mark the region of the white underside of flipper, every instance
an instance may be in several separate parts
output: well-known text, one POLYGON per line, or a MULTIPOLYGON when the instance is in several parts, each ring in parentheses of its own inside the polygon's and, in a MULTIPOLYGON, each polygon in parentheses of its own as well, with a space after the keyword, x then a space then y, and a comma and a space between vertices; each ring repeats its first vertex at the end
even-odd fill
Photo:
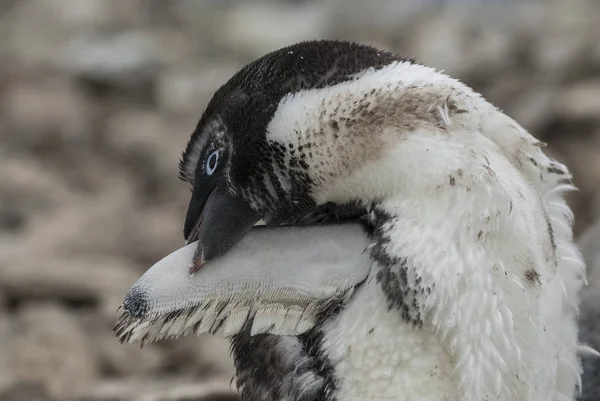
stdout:
POLYGON ((197 244, 189 244, 167 256, 150 268, 133 286, 126 297, 122 313, 115 328, 115 334, 124 342, 147 342, 191 333, 213 333, 222 327, 225 337, 238 333, 251 318, 252 323, 251 334, 299 335, 314 327, 319 313, 324 312, 332 302, 336 303, 347 298, 355 286, 365 280, 372 264, 365 249, 370 243, 359 224, 326 225, 328 226, 255 228, 227 254, 204 265, 198 272, 191 275, 188 270, 197 244))

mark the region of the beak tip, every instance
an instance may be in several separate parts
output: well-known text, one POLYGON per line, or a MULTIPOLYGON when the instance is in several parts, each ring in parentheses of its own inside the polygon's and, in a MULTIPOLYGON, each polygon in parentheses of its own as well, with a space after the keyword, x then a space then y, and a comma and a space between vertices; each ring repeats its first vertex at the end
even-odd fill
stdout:
POLYGON ((202 252, 198 257, 197 253, 194 257, 189 269, 190 275, 192 275, 198 271, 206 262, 204 255, 204 254, 203 250, 202 252))

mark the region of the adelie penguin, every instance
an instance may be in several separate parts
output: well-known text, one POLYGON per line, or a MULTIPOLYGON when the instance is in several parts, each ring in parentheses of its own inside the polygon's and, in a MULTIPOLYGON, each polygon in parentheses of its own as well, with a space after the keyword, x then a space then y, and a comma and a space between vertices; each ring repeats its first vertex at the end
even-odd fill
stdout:
POLYGON ((183 233, 188 244, 151 268, 128 293, 115 332, 124 341, 149 341, 195 332, 221 332, 230 338, 242 401, 364 401, 368 400, 449 401, 574 401, 581 387, 579 353, 594 351, 577 342, 578 293, 585 281, 585 265, 573 241, 572 214, 562 195, 573 188, 568 168, 543 154, 543 145, 520 125, 461 82, 424 65, 369 46, 340 41, 307 41, 274 51, 245 66, 216 92, 195 128, 180 163, 181 176, 193 189, 183 233), (267 227, 255 227, 261 219, 267 227))

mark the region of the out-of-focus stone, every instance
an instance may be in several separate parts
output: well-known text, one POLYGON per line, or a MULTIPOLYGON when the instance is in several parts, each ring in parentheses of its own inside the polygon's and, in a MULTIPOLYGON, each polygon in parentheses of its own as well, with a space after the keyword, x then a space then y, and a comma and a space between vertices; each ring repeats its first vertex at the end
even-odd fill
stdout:
MULTIPOLYGON (((523 91, 523 87, 527 87, 530 83, 526 75, 520 75, 509 74, 500 76, 487 84, 490 85, 485 88, 486 98, 491 102, 502 108, 503 107, 498 105, 499 100, 506 99, 513 99, 513 101, 517 102, 520 95, 523 91)), ((507 104, 506 108, 514 109, 515 105, 511 103, 512 104, 507 104)))
POLYGON ((25 226, 26 222, 26 218, 23 212, 18 208, 16 204, 0 200, 1 205, 0 210, 0 231, 17 231, 21 229, 25 226))
MULTIPOLYGON (((172 134, 172 127, 168 126, 163 116, 154 111, 134 109, 115 113, 106 122, 106 139, 109 145, 123 156, 135 158, 137 153, 145 154, 155 159, 164 159, 171 155, 171 159, 178 160, 178 154, 173 155, 175 148, 179 149, 185 146, 189 132, 176 133, 172 134), (165 137, 171 137, 171 140, 165 143, 165 137)), ((176 162, 169 160, 173 163, 172 170, 176 166, 176 162)), ((148 171, 149 175, 153 171, 148 171)))
POLYGON ((319 4, 313 3, 298 5, 265 2, 253 3, 241 2, 227 11, 218 24, 222 27, 221 35, 214 38, 240 53, 255 57, 276 49, 298 41, 314 39, 324 36, 326 26, 322 8, 319 4))
MULTIPOLYGON (((363 42, 382 48, 389 48, 392 43, 404 43, 422 15, 432 8, 432 3, 420 1, 399 1, 377 0, 366 2, 359 0, 327 0, 328 6, 321 11, 326 21, 327 33, 326 37, 363 42)), ((402 49, 402 53, 407 53, 406 49, 402 49)), ((301 5, 300 1, 295 5, 301 5)))
POLYGON ((586 44, 580 32, 571 30, 558 30, 554 29, 539 37, 533 48, 533 58, 538 68, 538 73, 543 75, 547 80, 556 81, 567 78, 580 66, 573 65, 571 61, 581 57, 586 51, 586 44))
POLYGON ((463 21, 455 16, 451 18, 444 15, 437 15, 423 21, 423 23, 418 25, 412 33, 412 38, 407 44, 407 55, 417 58, 420 62, 461 75, 465 70, 469 68, 469 63, 464 63, 464 54, 463 50, 466 46, 466 36, 464 32, 465 28, 463 21))
POLYGON ((52 401, 55 399, 50 396, 44 384, 37 382, 21 382, 15 384, 4 392, 0 392, 0 401, 52 401))
POLYGON ((158 380, 144 380, 104 381, 91 391, 81 396, 77 401, 236 401, 238 398, 236 393, 230 388, 229 381, 216 379, 207 381, 203 383, 194 383, 189 381, 177 380, 160 379, 158 380))
POLYGON ((600 114, 600 79, 596 80, 581 81, 566 88, 557 100, 557 103, 554 109, 565 117, 572 119, 596 119, 600 114))
MULTIPOLYGON (((155 201, 163 203, 161 197, 167 202, 175 201, 187 195, 185 188, 177 178, 178 172, 178 164, 182 152, 196 124, 198 116, 191 120, 173 121, 167 121, 164 115, 147 110, 133 109, 115 113, 107 120, 106 141, 115 160, 124 170, 133 175, 134 181, 131 185, 136 191, 138 198, 145 203, 151 203, 155 201)), ((132 231, 137 227, 131 227, 132 231)))
MULTIPOLYGON (((153 343, 146 345, 142 348, 139 344, 121 344, 111 331, 116 318, 116 308, 112 308, 110 316, 107 312, 105 319, 99 319, 96 311, 91 310, 77 314, 77 320, 86 333, 93 348, 99 370, 105 375, 113 377, 137 377, 142 376, 146 377, 164 371, 163 367, 164 352, 160 344, 153 343)), ((123 302, 124 293, 118 299, 123 302)))
POLYGON ((540 87, 533 90, 522 93, 514 100, 514 103, 507 105, 506 112, 510 114, 520 124, 532 133, 537 132, 543 124, 552 115, 554 106, 553 101, 556 95, 557 89, 552 87, 540 87))
POLYGON ((47 5, 55 1, 28 1, 24 2, 15 2, 2 16, 1 25, 3 36, 3 43, 6 47, 6 51, 12 62, 22 67, 27 67, 34 70, 47 68, 52 62, 52 55, 56 52, 64 38, 66 28, 63 23, 56 21, 56 14, 48 11, 47 5))
POLYGON ((11 134, 11 140, 20 146, 39 148, 46 146, 54 148, 58 146, 64 146, 74 141, 90 140, 90 123, 91 113, 89 105, 80 89, 71 82, 63 78, 57 78, 38 82, 15 82, 9 86, 2 97, 2 109, 11 134))
POLYGON ((239 64, 226 63, 198 65, 191 68, 178 68, 169 70, 162 74, 159 78, 156 89, 158 102, 162 109, 175 115, 197 115, 198 120, 201 114, 201 111, 217 89, 239 70, 239 64))
MULTIPOLYGON (((57 202, 51 213, 40 213, 35 221, 28 225, 28 229, 24 232, 17 236, 10 236, 0 241, 0 263, 4 266, 13 266, 22 265, 37 266, 45 256, 48 261, 59 259, 62 264, 64 255, 76 253, 83 254, 87 253, 96 254, 110 250, 112 254, 116 251, 122 252, 115 233, 123 224, 123 216, 134 202, 132 198, 132 189, 128 184, 115 186, 113 182, 106 183, 103 187, 103 191, 96 195, 83 198, 67 191, 57 198, 57 202), (35 254, 31 253, 32 248, 36 250, 35 254)), ((132 254, 132 249, 123 249, 123 255, 128 256, 132 254)), ((50 186, 49 193, 55 193, 54 189, 50 186)), ((104 173, 99 176, 105 177, 104 173)))
POLYGON ((14 325, 9 316, 0 309, 0 387, 0 395, 13 384, 16 378, 12 364, 14 356, 14 325))
MULTIPOLYGON (((111 300, 116 296, 122 298, 138 277, 134 270, 122 261, 105 257, 71 258, 60 259, 56 258, 48 258, 38 254, 32 255, 32 259, 20 265, 9 263, 0 263, 0 284, 7 298, 20 302, 38 299, 51 300, 95 306, 111 300)), ((49 309, 50 314, 55 312, 49 309)), ((112 312, 114 316, 115 307, 112 312)))
POLYGON ((139 344, 120 344, 110 330, 106 330, 105 335, 102 335, 95 344, 95 351, 97 351, 97 358, 98 362, 105 372, 109 372, 116 377, 146 376, 160 372, 164 357, 164 353, 158 347, 147 346, 140 348, 139 344))
POLYGON ((168 341, 163 343, 168 349, 164 362, 164 366, 170 371, 178 371, 183 372, 201 377, 225 377, 230 378, 234 376, 234 368, 229 349, 229 341, 225 339, 217 333, 216 335, 203 335, 199 336, 191 335, 168 341))
POLYGON ((12 8, 15 14, 11 17, 21 17, 23 23, 29 21, 36 22, 37 28, 41 25, 47 29, 74 31, 81 29, 88 30, 100 28, 120 20, 130 22, 136 18, 140 11, 139 2, 135 1, 126 2, 111 0, 79 0, 71 2, 65 2, 61 0, 34 0, 22 4, 18 1, 12 8))
POLYGON ((153 41, 151 36, 137 31, 131 31, 102 35, 93 34, 76 36, 67 44, 62 55, 63 68, 75 75, 98 82, 120 85, 128 85, 152 79, 161 63, 161 59, 156 45, 153 41))
POLYGON ((13 362, 16 376, 21 382, 39 382, 45 385, 52 396, 59 399, 67 399, 83 389, 93 384, 97 377, 97 373, 92 346, 77 323, 69 313, 63 308, 51 303, 25 305, 19 312, 17 320, 13 362))
POLYGON ((16 207, 23 209, 27 212, 27 218, 31 218, 33 214, 52 211, 59 201, 69 197, 69 190, 63 178, 43 166, 34 159, 19 157, 19 155, 8 154, 0 159, 0 187, 2 187, 2 195, 7 203, 16 203, 16 207))
POLYGON ((126 222, 119 234, 120 241, 126 249, 134 249, 138 260, 146 264, 148 268, 166 255, 183 246, 183 236, 182 229, 185 210, 181 209, 161 207, 163 208, 152 207, 154 208, 146 208, 132 213, 126 217, 126 222))
POLYGON ((210 375, 217 375, 227 377, 234 377, 235 371, 233 360, 230 353, 230 341, 218 335, 205 335, 197 339, 196 350, 197 366, 204 366, 203 373, 210 375))

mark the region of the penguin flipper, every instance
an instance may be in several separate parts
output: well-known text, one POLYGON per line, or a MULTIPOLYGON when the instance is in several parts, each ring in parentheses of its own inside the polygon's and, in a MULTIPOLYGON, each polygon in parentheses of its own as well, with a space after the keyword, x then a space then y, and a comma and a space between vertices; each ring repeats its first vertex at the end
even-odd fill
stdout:
POLYGON ((254 227, 248 235, 228 253, 209 262, 193 275, 188 272, 196 246, 194 242, 177 250, 156 263, 135 283, 126 296, 113 332, 123 342, 151 342, 164 338, 171 338, 192 333, 215 333, 222 328, 225 338, 240 333, 248 321, 252 323, 251 334, 299 335, 311 329, 322 315, 335 306, 348 300, 354 288, 366 279, 372 264, 365 250, 370 240, 359 224, 344 223, 335 225, 303 226, 254 227))

